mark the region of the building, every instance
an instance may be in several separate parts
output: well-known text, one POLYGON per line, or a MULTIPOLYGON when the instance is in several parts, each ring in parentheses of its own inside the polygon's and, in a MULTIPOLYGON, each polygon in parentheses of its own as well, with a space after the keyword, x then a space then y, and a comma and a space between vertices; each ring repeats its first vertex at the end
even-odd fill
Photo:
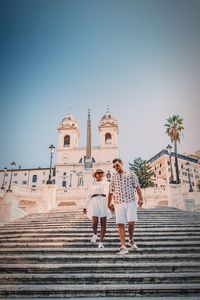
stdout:
MULTIPOLYGON (((85 184, 83 175, 86 170, 86 158, 91 158, 93 169, 99 168, 100 167, 104 169, 108 180, 110 179, 112 170, 112 160, 116 157, 118 157, 118 135, 119 133, 118 122, 108 109, 99 122, 98 128, 99 140, 99 146, 91 146, 91 131, 90 112, 88 113, 87 128, 87 137, 86 146, 79 146, 80 129, 77 122, 70 112, 60 123, 58 127, 58 136, 57 159, 55 165, 52 169, 52 183, 56 184, 58 189, 64 189, 71 187, 83 186, 85 184)), ((39 187, 48 181, 50 168, 16 169, 13 164, 13 169, 0 170, 0 184, 1 188, 7 190, 10 184, 14 184, 32 187, 39 187)))
MULTIPOLYGON (((170 155, 167 150, 164 149, 154 156, 148 161, 150 164, 152 169, 155 173, 153 178, 156 186, 161 187, 165 187, 172 181, 176 181, 175 158, 175 153, 172 152, 170 155), (170 162, 170 156, 171 154, 171 165, 170 162)), ((192 187, 192 190, 196 191, 198 190, 197 185, 200 179, 200 157, 198 156, 200 151, 198 151, 193 154, 178 154, 178 162, 180 181, 181 184, 186 191, 192 187), (190 180, 191 182, 191 187, 190 184, 190 180)))

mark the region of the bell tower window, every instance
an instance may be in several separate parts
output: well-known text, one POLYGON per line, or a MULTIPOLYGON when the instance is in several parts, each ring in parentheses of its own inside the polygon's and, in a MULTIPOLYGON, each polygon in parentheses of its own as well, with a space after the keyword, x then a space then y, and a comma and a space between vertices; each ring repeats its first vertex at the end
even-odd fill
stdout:
POLYGON ((111 144, 112 140, 111 134, 110 133, 106 133, 105 138, 105 144, 111 144))
POLYGON ((70 146, 70 136, 68 135, 67 134, 64 138, 64 146, 67 146, 65 147, 70 146))

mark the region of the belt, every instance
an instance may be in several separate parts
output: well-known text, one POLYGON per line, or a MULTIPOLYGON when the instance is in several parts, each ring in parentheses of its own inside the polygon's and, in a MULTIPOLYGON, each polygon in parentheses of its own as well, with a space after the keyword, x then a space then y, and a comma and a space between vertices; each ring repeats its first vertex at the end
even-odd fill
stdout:
POLYGON ((91 198, 100 196, 105 197, 107 196, 104 194, 93 194, 91 197, 91 198))

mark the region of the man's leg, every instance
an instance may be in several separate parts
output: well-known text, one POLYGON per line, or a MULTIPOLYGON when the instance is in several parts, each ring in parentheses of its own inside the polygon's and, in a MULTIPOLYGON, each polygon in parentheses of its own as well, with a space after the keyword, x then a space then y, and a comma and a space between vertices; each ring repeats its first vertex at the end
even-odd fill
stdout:
POLYGON ((125 229, 124 224, 117 224, 118 226, 119 237, 120 239, 121 247, 124 247, 125 245, 125 229))
POLYGON ((133 242, 133 240, 134 226, 135 225, 134 221, 130 221, 129 223, 128 221, 128 227, 129 237, 129 241, 133 242))
POLYGON ((100 242, 103 242, 104 236, 105 238, 106 228, 106 217, 102 217, 101 219, 100 217, 101 227, 100 238, 100 242))

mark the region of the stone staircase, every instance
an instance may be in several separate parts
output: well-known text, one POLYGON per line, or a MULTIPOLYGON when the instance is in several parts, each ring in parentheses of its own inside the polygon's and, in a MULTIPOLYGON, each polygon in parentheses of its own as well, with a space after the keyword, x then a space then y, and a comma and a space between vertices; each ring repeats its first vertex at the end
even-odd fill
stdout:
POLYGON ((91 224, 81 211, 65 212, 54 211, 41 214, 33 214, 10 224, 0 227, 0 298, 58 298, 93 297, 143 297, 157 297, 174 299, 180 297, 200 299, 200 213, 184 212, 170 208, 156 208, 147 210, 143 209, 138 210, 139 218, 135 231, 135 239, 139 247, 138 251, 130 251, 128 255, 120 256, 116 254, 119 248, 119 241, 114 216, 107 224, 107 235, 105 239, 105 249, 99 251, 96 245, 91 245, 90 241, 92 234, 91 224))

